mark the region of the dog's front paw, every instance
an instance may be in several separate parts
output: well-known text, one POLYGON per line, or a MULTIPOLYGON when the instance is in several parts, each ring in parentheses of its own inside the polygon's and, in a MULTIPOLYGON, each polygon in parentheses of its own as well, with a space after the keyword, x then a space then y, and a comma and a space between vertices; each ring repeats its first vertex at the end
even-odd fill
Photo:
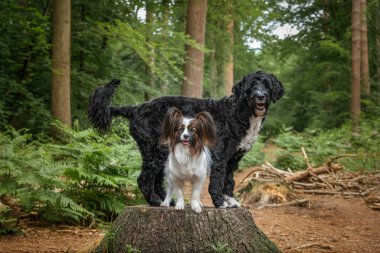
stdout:
POLYGON ((237 208, 241 206, 239 202, 232 197, 225 195, 224 194, 224 198, 225 202, 223 203, 227 203, 228 207, 231 208, 237 208))
POLYGON ((157 195, 153 195, 149 197, 148 203, 152 206, 161 206, 162 201, 157 195))
POLYGON ((202 211, 202 204, 198 201, 194 200, 192 201, 191 202, 191 207, 195 212, 196 213, 201 213, 202 211))
POLYGON ((184 201, 177 201, 175 208, 177 210, 183 210, 185 206, 185 205, 184 201))
POLYGON ((163 207, 169 207, 170 205, 170 201, 163 201, 160 206, 163 207))
POLYGON ((229 207, 229 205, 225 200, 222 205, 217 207, 218 208, 224 209, 229 207))

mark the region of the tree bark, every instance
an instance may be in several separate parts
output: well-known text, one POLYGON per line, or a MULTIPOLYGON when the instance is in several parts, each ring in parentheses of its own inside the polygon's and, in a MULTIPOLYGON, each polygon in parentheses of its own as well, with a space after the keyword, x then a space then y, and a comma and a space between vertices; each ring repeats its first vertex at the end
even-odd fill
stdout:
POLYGON ((155 63, 155 50, 153 46, 152 40, 154 23, 154 3, 150 1, 147 1, 146 6, 146 22, 147 28, 146 41, 149 48, 148 49, 150 53, 149 58, 149 62, 147 65, 147 70, 149 86, 154 89, 155 85, 154 69, 155 63))
POLYGON ((211 90, 211 94, 213 98, 216 98, 218 95, 217 88, 218 80, 217 75, 218 73, 217 68, 216 49, 215 43, 212 51, 210 55, 210 72, 211 90))
POLYGON ((353 0, 352 3, 352 86, 351 95, 352 93, 351 102, 351 106, 352 128, 352 135, 354 136, 359 135, 360 131, 360 115, 361 111, 360 102, 360 51, 361 53, 360 46, 360 17, 361 19, 360 10, 360 0, 353 0))
POLYGON ((82 249, 80 252, 90 252, 94 253, 109 252, 152 252, 156 253, 163 252, 219 252, 218 249, 222 252, 280 252, 274 243, 269 240, 255 224, 249 211, 245 208, 227 209, 204 208, 202 213, 198 214, 188 207, 184 210, 176 210, 173 208, 165 208, 146 206, 136 206, 132 207, 126 207, 113 224, 112 228, 108 232, 100 243, 89 248, 82 249))
MULTIPOLYGON (((162 37, 165 42, 169 39, 169 22, 170 4, 170 0, 163 0, 161 5, 162 7, 162 37)), ((166 95, 168 91, 169 85, 168 74, 168 70, 166 65, 164 61, 161 61, 161 70, 165 70, 162 76, 162 80, 161 87, 160 87, 162 95, 166 95)))
MULTIPOLYGON (((182 95, 185 96, 201 98, 203 91, 203 84, 204 62, 204 53, 200 50, 193 47, 188 45, 185 46, 186 56, 184 67, 184 79, 182 87, 182 95)), ((199 44, 203 46, 205 41, 206 14, 207 10, 207 0, 189 0, 188 5, 187 14, 186 33, 199 44)))
POLYGON ((361 16, 360 25, 361 27, 360 32, 361 36, 360 43, 361 50, 360 54, 361 62, 361 77, 362 89, 364 93, 364 95, 370 95, 370 88, 369 67, 368 45, 368 37, 367 16, 366 17, 367 9, 367 1, 365 0, 361 0, 361 16))
POLYGON ((53 0, 53 32, 52 55, 52 84, 51 107, 53 117, 57 119, 66 125, 71 126, 70 83, 70 68, 71 62, 70 44, 71 22, 71 0, 53 0))
POLYGON ((227 54, 227 58, 225 63, 224 66, 223 72, 224 88, 224 92, 226 96, 228 96, 232 94, 233 79, 234 78, 233 74, 234 66, 233 56, 234 36, 234 29, 233 8, 233 0, 228 0, 227 2, 227 6, 228 10, 227 11, 228 15, 227 16, 227 20, 226 31, 228 35, 227 54))
MULTIPOLYGON (((376 5, 376 11, 375 15, 376 19, 376 44, 377 62, 376 66, 377 82, 378 91, 380 94, 380 2, 377 2, 376 5)), ((380 98, 378 101, 378 105, 380 106, 380 98)))

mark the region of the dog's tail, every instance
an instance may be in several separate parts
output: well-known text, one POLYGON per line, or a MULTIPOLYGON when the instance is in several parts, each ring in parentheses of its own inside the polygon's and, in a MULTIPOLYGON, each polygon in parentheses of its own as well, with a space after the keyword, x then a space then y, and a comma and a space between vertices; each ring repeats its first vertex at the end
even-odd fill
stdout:
POLYGON ((100 87, 96 89, 94 94, 89 98, 89 104, 87 109, 87 113, 88 117, 94 128, 98 129, 99 131, 104 132, 110 128, 113 116, 123 116, 127 118, 132 118, 133 106, 114 107, 109 105, 116 89, 120 83, 120 80, 114 79, 103 87, 100 87))

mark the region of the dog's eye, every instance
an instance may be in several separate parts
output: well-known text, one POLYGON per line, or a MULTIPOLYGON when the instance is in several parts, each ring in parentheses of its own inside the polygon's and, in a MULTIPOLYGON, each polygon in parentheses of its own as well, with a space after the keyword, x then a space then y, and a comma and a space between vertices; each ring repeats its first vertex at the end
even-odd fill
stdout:
POLYGON ((182 132, 184 129, 181 127, 180 126, 177 130, 177 131, 182 132))
POLYGON ((193 133, 196 133, 197 131, 197 129, 196 128, 192 128, 189 130, 193 133))

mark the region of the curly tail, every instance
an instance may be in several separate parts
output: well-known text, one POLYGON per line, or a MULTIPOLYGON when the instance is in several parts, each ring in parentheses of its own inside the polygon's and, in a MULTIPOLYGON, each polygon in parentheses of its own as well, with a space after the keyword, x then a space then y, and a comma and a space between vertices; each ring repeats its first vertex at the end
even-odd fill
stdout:
POLYGON ((116 89, 120 83, 120 80, 114 79, 103 87, 100 87, 96 89, 94 94, 89 98, 89 104, 87 110, 87 115, 94 128, 98 129, 99 131, 104 132, 108 130, 111 126, 113 116, 123 116, 128 118, 132 117, 132 106, 118 107, 109 106, 114 93, 116 89))

